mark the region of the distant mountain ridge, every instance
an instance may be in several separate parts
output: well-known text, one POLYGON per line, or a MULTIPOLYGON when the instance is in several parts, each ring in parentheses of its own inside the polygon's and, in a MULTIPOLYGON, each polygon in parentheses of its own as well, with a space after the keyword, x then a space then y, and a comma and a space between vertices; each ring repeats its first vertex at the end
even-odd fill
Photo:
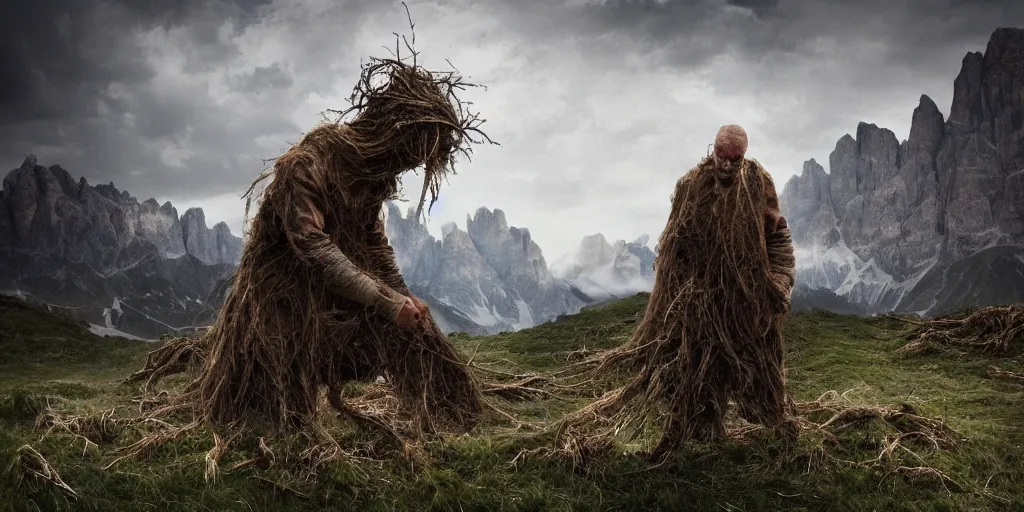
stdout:
MULTIPOLYGON (((467 215, 465 231, 452 222, 442 226, 442 240, 436 240, 410 210, 404 218, 394 202, 387 205, 387 234, 394 249, 399 267, 411 290, 430 304, 440 327, 448 332, 461 331, 473 334, 489 334, 531 327, 567 314, 574 314, 585 306, 614 297, 624 297, 643 290, 643 285, 632 284, 631 277, 652 275, 653 258, 622 255, 635 248, 626 244, 598 248, 609 254, 602 253, 598 265, 588 260, 564 275, 557 275, 549 268, 541 249, 532 239, 528 229, 508 225, 504 212, 481 207, 471 216, 467 215), (595 281, 606 283, 611 292, 594 285, 595 281), (617 267, 606 269, 604 264, 619 262, 617 267), (631 283, 634 287, 616 286, 619 282, 631 283)), ((603 235, 596 235, 597 239, 604 241, 603 235)))
POLYGON ((174 328, 190 328, 207 323, 215 316, 216 306, 205 305, 205 300, 228 275, 240 259, 242 243, 223 222, 208 229, 202 209, 192 208, 179 218, 170 202, 160 205, 152 198, 141 203, 112 184, 91 186, 83 177, 76 181, 61 166, 44 167, 30 154, 19 168, 10 171, 3 180, 0 205, 0 289, 75 310, 77 316, 102 328, 114 328, 143 337, 155 337, 174 328))
MULTIPOLYGON (((173 205, 150 199, 142 202, 111 184, 92 186, 83 178, 76 180, 59 165, 44 167, 32 155, 4 178, 0 192, 0 291, 57 307, 92 324, 95 332, 119 332, 151 340, 169 331, 186 332, 211 324, 230 286, 230 278, 239 261, 243 242, 222 222, 208 228, 203 210, 193 207, 179 217, 173 205)), ((636 277, 652 274, 650 250, 622 242, 600 249, 614 254, 609 267, 576 266, 565 278, 552 274, 539 246, 532 239, 528 229, 507 226, 503 211, 481 208, 468 218, 465 231, 452 224, 443 227, 444 239, 436 241, 416 218, 403 218, 394 203, 387 206, 387 230, 401 270, 413 291, 430 303, 443 330, 483 334, 514 330, 540 324, 577 311, 589 304, 634 293, 637 284, 621 285, 636 277)))
POLYGON ((932 315, 971 306, 982 306, 1024 300, 1024 29, 1002 28, 995 30, 984 53, 968 52, 954 83, 954 96, 947 120, 928 96, 922 95, 914 113, 908 139, 899 143, 892 131, 863 122, 858 125, 855 136, 842 136, 829 158, 829 174, 813 158, 805 163, 801 174, 788 181, 780 196, 781 207, 793 230, 799 265, 795 297, 822 297, 825 290, 846 307, 871 313, 894 311, 932 315))

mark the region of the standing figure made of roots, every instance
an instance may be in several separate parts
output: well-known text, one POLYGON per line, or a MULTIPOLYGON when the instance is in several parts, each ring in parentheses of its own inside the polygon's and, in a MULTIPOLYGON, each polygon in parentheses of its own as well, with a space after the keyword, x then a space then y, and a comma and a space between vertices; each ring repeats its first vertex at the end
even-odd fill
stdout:
POLYGON ((710 441, 726 436, 724 420, 728 399, 734 398, 741 418, 794 433, 789 417, 792 401, 786 393, 782 333, 794 279, 795 263, 789 228, 779 209, 776 191, 771 177, 757 161, 744 158, 748 141, 744 129, 730 124, 719 131, 712 154, 678 180, 672 200, 671 213, 659 241, 655 266, 656 280, 643 318, 629 342, 598 357, 592 376, 626 375, 626 384, 566 418, 561 427, 561 435, 578 435, 586 423, 604 423, 603 433, 588 437, 592 444, 607 445, 616 432, 636 436, 652 415, 659 418, 664 433, 653 455, 662 457, 691 439, 710 441))
MULTIPOLYGON (((428 190, 435 201, 442 178, 451 171, 457 152, 467 153, 472 132, 485 139, 476 116, 466 114, 453 93, 468 85, 452 73, 434 74, 397 59, 375 59, 366 64, 353 96, 353 107, 340 115, 338 121, 320 123, 286 151, 258 181, 271 177, 252 222, 232 287, 214 325, 198 342, 204 360, 198 375, 182 395, 213 426, 229 426, 243 422, 267 424, 277 429, 303 428, 315 420, 321 391, 326 389, 331 404, 342 409, 339 393, 346 382, 371 380, 383 375, 394 392, 416 435, 445 428, 468 430, 477 422, 483 407, 478 383, 444 334, 438 329, 424 303, 410 294, 384 232, 383 204, 397 195, 400 175, 421 166, 425 173, 421 210, 428 190), (355 115, 345 123, 341 120, 354 111, 355 115)), ((136 380, 161 374, 152 361, 136 380)))

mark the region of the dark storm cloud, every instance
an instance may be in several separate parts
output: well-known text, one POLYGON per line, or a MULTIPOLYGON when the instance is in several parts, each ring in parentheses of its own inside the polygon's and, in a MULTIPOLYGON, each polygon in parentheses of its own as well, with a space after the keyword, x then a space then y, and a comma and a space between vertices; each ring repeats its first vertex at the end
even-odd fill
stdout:
POLYGON ((293 84, 293 78, 283 68, 278 62, 270 66, 261 66, 257 67, 250 73, 244 76, 232 80, 233 87, 240 92, 251 93, 257 93, 275 89, 281 89, 289 87, 293 84))
MULTIPOLYGON (((5 44, 0 47, 0 69, 6 78, 0 82, 0 122, 22 121, 97 115, 88 101, 111 82, 135 83, 147 80, 153 73, 146 67, 144 56, 124 42, 135 30, 154 26, 179 24, 193 16, 206 16, 222 20, 229 16, 251 19, 261 2, 244 1, 236 3, 210 2, 200 0, 172 1, 117 0, 106 2, 71 0, 26 1, 0 2, 0 33, 4 34, 5 44)), ((199 22, 194 29, 197 37, 205 36, 214 44, 215 31, 199 22)))
MULTIPOLYGON (((619 217, 658 218, 646 210, 665 207, 667 192, 651 189, 650 182, 672 184, 665 159, 690 165, 724 117, 747 115, 755 142, 776 150, 770 171, 786 175, 812 156, 825 163, 836 140, 862 120, 905 130, 920 93, 930 93, 944 111, 964 52, 982 50, 994 27, 1024 23, 1024 1, 883 0, 606 0, 411 0, 409 6, 429 57, 448 57, 474 80, 479 73, 493 93, 485 117, 505 128, 500 158, 482 151, 474 171, 540 176, 497 184, 466 173, 452 182, 461 192, 448 198, 457 218, 478 207, 486 190, 501 190, 487 205, 525 212, 571 207, 583 215, 610 201, 622 201, 619 217), (583 183, 585 194, 564 194, 583 183), (904 112, 903 117, 879 116, 889 111, 904 112), (645 143, 642 155, 628 148, 645 143)), ((321 108, 345 107, 329 103, 347 97, 361 56, 382 54, 381 45, 394 43, 390 31, 405 32, 405 12, 397 0, 274 0, 260 1, 39 0, 0 3, 0 27, 7 43, 0 47, 0 68, 8 78, 0 81, 0 173, 18 165, 28 152, 99 182, 112 181, 136 195, 197 199, 243 191, 267 159, 298 138, 321 108)))
MULTIPOLYGON (((142 189, 149 193, 190 186, 175 179, 184 171, 171 171, 161 157, 162 147, 188 143, 185 136, 190 132, 217 137, 207 142, 229 142, 234 136, 205 127, 210 122, 224 127, 223 121, 203 117, 217 111, 208 107, 206 90, 159 91, 154 81, 157 72, 138 36, 156 28, 183 32, 180 38, 188 43, 179 73, 188 74, 220 67, 238 53, 232 45, 221 42, 220 29, 230 21, 236 29, 259 21, 266 0, 211 1, 201 0, 169 1, 120 0, 105 1, 51 0, 0 2, 0 30, 8 43, 0 46, 0 70, 6 78, 0 81, 0 157, 4 173, 33 151, 45 164, 59 163, 78 173, 103 181, 114 180, 120 187, 142 189)), ((287 86, 291 79, 280 67, 264 66, 239 81, 248 89, 287 86)), ((267 120, 255 116, 265 130, 288 130, 292 127, 278 118, 267 120)), ((217 162, 214 172, 223 170, 226 164, 220 159, 198 154, 184 161, 217 162)))
POLYGON ((780 0, 729 0, 727 3, 735 6, 749 9, 759 16, 763 16, 771 12, 778 4, 780 0))
POLYGON ((732 53, 754 60, 776 53, 812 54, 819 50, 813 43, 820 38, 831 38, 841 42, 866 41, 883 44, 890 48, 889 58, 893 62, 910 63, 917 57, 933 54, 935 49, 977 43, 998 26, 1024 23, 1024 2, 1017 0, 908 0, 902 1, 880 0, 608 0, 574 8, 575 15, 583 15, 580 27, 588 31, 623 33, 646 49, 663 51, 667 63, 683 66, 699 65, 718 55, 732 53))

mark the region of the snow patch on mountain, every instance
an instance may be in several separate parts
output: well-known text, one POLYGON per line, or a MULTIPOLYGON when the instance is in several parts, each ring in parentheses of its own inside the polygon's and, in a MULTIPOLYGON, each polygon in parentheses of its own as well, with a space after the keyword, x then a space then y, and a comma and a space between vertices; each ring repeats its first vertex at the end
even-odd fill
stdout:
POLYGON ((124 312, 121 307, 121 302, 116 296, 113 300, 112 305, 108 308, 104 308, 103 310, 104 328, 114 328, 117 320, 123 316, 124 312))
POLYGON ((89 331, 96 335, 103 337, 119 337, 131 340, 142 341, 159 341, 144 338, 129 334, 109 326, 102 326, 92 323, 90 323, 89 331))
POLYGON ((29 295, 25 292, 21 290, 0 290, 0 295, 8 296, 16 298, 23 301, 29 301, 29 295))
POLYGON ((528 304, 519 297, 515 300, 519 313, 519 320, 512 326, 517 330, 529 328, 534 326, 533 317, 528 304))
POLYGON ((827 290, 851 303, 872 309, 883 308, 893 308, 915 288, 926 274, 940 261, 937 255, 923 262, 915 273, 903 280, 898 280, 879 266, 875 258, 865 261, 859 257, 848 247, 844 241, 840 241, 831 247, 823 248, 819 246, 805 247, 795 247, 797 281, 808 288, 827 290))

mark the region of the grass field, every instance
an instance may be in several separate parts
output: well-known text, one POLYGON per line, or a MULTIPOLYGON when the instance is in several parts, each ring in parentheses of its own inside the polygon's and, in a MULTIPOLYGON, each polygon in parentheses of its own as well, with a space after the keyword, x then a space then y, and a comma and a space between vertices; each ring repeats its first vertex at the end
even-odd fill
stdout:
MULTIPOLYGON (((141 367, 152 345, 120 339, 98 338, 76 324, 10 299, 0 301, 0 510, 397 510, 479 511, 606 510, 1024 510, 1024 384, 987 376, 992 363, 1012 372, 1024 369, 1021 355, 997 360, 949 351, 911 357, 894 353, 904 342, 905 326, 891 318, 865 319, 815 312, 791 316, 787 328, 787 361, 790 389, 798 401, 809 401, 833 390, 854 405, 914 408, 918 414, 941 420, 959 434, 956 447, 939 449, 910 440, 874 465, 891 433, 880 420, 870 418, 834 432, 837 442, 824 444, 822 432, 804 431, 795 450, 785 451, 769 436, 752 436, 715 445, 692 445, 679 461, 651 469, 643 446, 624 446, 581 467, 557 456, 536 455, 549 441, 526 430, 515 432, 499 420, 490 421, 470 434, 426 445, 430 464, 414 469, 385 441, 330 417, 326 427, 354 454, 329 463, 311 480, 292 464, 288 449, 277 446, 275 463, 263 470, 253 465, 229 472, 230 464, 247 459, 255 447, 239 445, 221 460, 219 479, 204 480, 205 454, 214 445, 210 432, 200 429, 167 444, 139 460, 126 460, 104 470, 117 456, 116 449, 140 435, 131 428, 90 429, 92 443, 59 428, 47 433, 36 421, 47 413, 94 417, 117 406, 116 417, 131 415, 138 390, 121 383, 127 375, 141 367), (24 445, 29 445, 57 471, 74 495, 25 471, 33 466, 24 445)), ((571 351, 612 347, 626 340, 646 302, 642 295, 607 304, 533 329, 487 337, 453 336, 452 340, 478 364, 515 373, 544 373, 560 369, 571 351)), ((506 405, 507 410, 523 420, 549 426, 587 398, 547 398, 506 405)))

